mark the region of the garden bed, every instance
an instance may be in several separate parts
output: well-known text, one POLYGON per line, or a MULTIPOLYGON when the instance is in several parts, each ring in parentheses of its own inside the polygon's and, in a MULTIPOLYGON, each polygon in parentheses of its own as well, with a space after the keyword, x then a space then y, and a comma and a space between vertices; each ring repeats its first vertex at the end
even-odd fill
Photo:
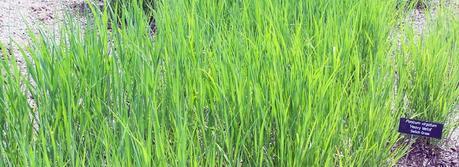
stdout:
POLYGON ((0 43, 9 44, 1 49, 0 79, 0 121, 1 129, 0 164, 73 166, 90 165, 122 166, 129 165, 152 166, 256 166, 318 166, 413 166, 458 165, 457 128, 454 109, 459 93, 459 62, 457 45, 459 24, 450 10, 452 2, 435 10, 427 5, 410 5, 418 8, 400 9, 399 1, 380 2, 376 0, 338 1, 240 1, 166 1, 145 6, 134 2, 115 4, 113 10, 100 5, 93 7, 82 2, 52 1, 29 2, 25 0, 0 1, 0 19, 0 43), (405 117, 445 123, 447 139, 437 140, 404 135, 397 132, 398 120, 405 117), (26 35, 26 26, 14 12, 21 13, 27 21, 44 24, 41 28, 33 27, 31 35, 26 35), (69 10, 71 18, 63 19, 61 10, 69 10), (10 37, 19 44, 14 46, 10 41, 10 37), (54 33, 37 33, 47 29, 54 33))

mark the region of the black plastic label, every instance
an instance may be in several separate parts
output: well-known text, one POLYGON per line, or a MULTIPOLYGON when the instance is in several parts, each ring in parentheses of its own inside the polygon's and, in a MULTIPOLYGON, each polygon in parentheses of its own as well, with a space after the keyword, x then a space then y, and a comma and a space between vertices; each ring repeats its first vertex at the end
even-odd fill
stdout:
POLYGON ((428 122, 424 121, 401 118, 399 127, 398 131, 401 133, 405 133, 409 134, 416 135, 441 139, 442 135, 443 127, 445 125, 438 123, 428 122))

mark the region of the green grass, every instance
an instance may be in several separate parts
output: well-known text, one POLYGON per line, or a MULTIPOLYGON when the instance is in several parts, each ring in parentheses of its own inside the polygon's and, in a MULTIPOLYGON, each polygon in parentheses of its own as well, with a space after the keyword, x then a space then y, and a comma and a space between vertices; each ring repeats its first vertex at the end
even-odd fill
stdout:
MULTIPOLYGON (((403 91, 409 90, 409 97, 423 97, 427 93, 436 92, 429 103, 422 103, 422 99, 411 99, 414 103, 422 105, 414 110, 427 119, 444 117, 449 106, 454 104, 457 87, 448 87, 458 82, 457 73, 457 58, 450 55, 457 52, 455 36, 440 45, 441 39, 426 38, 425 49, 420 50, 415 44, 406 43, 401 54, 420 53, 425 56, 413 59, 415 68, 426 71, 414 80, 414 86, 408 86, 406 77, 411 69, 400 63, 395 67, 391 54, 394 47, 389 36, 398 20, 397 0, 382 1, 376 0, 309 0, 237 1, 190 0, 186 1, 161 1, 155 5, 155 18, 158 32, 150 36, 148 18, 136 3, 127 4, 120 17, 111 18, 107 11, 95 12, 92 27, 83 30, 73 20, 67 20, 58 38, 44 34, 33 37, 33 45, 23 52, 32 55, 27 69, 37 85, 26 84, 38 106, 34 112, 27 102, 27 98, 19 86, 24 77, 20 75, 14 60, 4 59, 1 64, 0 87, 0 122, 1 128, 0 165, 39 166, 290 166, 391 166, 406 152, 405 146, 395 147, 401 136, 397 131, 399 118, 406 114, 401 105, 403 91), (436 54, 453 59, 449 66, 443 66, 446 60, 422 61, 436 54), (394 94, 395 70, 401 74, 399 93, 394 94), (34 134, 31 116, 36 112, 39 116, 38 131, 34 134), (127 20, 119 25, 112 25, 113 31, 107 31, 109 19, 127 20), (439 84, 445 79, 451 79, 444 85, 439 84), (429 68, 420 68, 429 62, 429 68)), ((446 38, 457 31, 438 31, 446 38)))

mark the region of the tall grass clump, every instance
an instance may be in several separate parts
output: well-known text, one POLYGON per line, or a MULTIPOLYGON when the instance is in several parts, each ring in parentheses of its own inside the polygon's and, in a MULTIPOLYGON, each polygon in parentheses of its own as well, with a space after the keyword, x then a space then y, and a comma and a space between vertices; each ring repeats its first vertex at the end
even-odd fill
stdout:
POLYGON ((445 135, 449 134, 449 130, 458 126, 457 123, 451 122, 453 117, 455 117, 454 108, 458 104, 459 90, 459 50, 457 41, 459 40, 459 30, 458 17, 447 8, 440 8, 436 17, 428 19, 425 32, 421 36, 416 35, 410 27, 405 28, 407 32, 406 38, 402 43, 402 47, 398 61, 398 68, 400 72, 400 94, 404 99, 405 107, 404 116, 437 122, 447 122, 447 129, 444 133, 445 135))
MULTIPOLYGON (((241 160, 247 163, 262 164, 308 165, 324 163, 329 165, 334 164, 373 164, 389 162, 390 149, 397 138, 395 131, 398 113, 391 113, 388 108, 391 85, 388 66, 386 62, 387 36, 390 29, 391 15, 394 3, 381 3, 374 1, 311 1, 301 2, 287 1, 259 2, 227 2, 194 1, 190 2, 164 2, 158 11, 158 32, 157 42, 168 70, 173 72, 171 84, 178 84, 177 89, 184 91, 190 89, 178 85, 195 85, 192 92, 199 92, 197 98, 203 98, 198 111, 206 111, 206 106, 216 116, 228 119, 216 122, 213 129, 233 129, 238 126, 237 131, 229 134, 223 133, 213 143, 218 148, 217 152, 223 152, 230 155, 221 155, 225 163, 237 164, 241 160), (199 85, 212 85, 207 91, 215 93, 206 95, 199 91, 199 85), (249 149, 239 151, 241 146, 249 149)), ((206 123, 204 127, 211 126, 206 123)))
MULTIPOLYGON (((396 18, 396 0, 333 0, 315 1, 278 0, 266 1, 200 0, 176 1, 155 1, 157 32, 154 36, 150 35, 148 16, 138 2, 123 3, 125 10, 117 17, 110 16, 108 11, 94 12, 92 27, 82 29, 71 20, 67 20, 57 39, 45 34, 33 38, 33 45, 26 50, 32 58, 28 63, 28 72, 37 84, 27 86, 37 104, 38 128, 34 136, 31 120, 26 118, 32 112, 27 103, 16 84, 19 76, 7 72, 1 79, 9 83, 1 86, 2 126, 2 139, 0 163, 45 166, 298 166, 391 166, 405 151, 404 147, 395 147, 399 137, 396 128, 403 110, 390 110, 395 98, 393 93, 394 73, 388 54, 392 47, 388 37, 396 18), (121 24, 109 20, 122 18, 121 24), (13 108, 22 106, 24 111, 13 108)), ((2 66, 8 66, 9 62, 2 62, 2 66)))

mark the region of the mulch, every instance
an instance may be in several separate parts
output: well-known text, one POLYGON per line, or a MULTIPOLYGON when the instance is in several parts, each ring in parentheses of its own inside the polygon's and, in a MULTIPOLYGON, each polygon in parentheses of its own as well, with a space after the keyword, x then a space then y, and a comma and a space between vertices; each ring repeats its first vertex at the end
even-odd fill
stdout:
POLYGON ((438 167, 459 167, 459 145, 454 146, 446 148, 442 148, 436 144, 432 144, 429 139, 423 138, 418 138, 415 143, 411 147, 411 149, 408 154, 401 158, 397 166, 404 167, 425 167, 429 166, 438 167))

